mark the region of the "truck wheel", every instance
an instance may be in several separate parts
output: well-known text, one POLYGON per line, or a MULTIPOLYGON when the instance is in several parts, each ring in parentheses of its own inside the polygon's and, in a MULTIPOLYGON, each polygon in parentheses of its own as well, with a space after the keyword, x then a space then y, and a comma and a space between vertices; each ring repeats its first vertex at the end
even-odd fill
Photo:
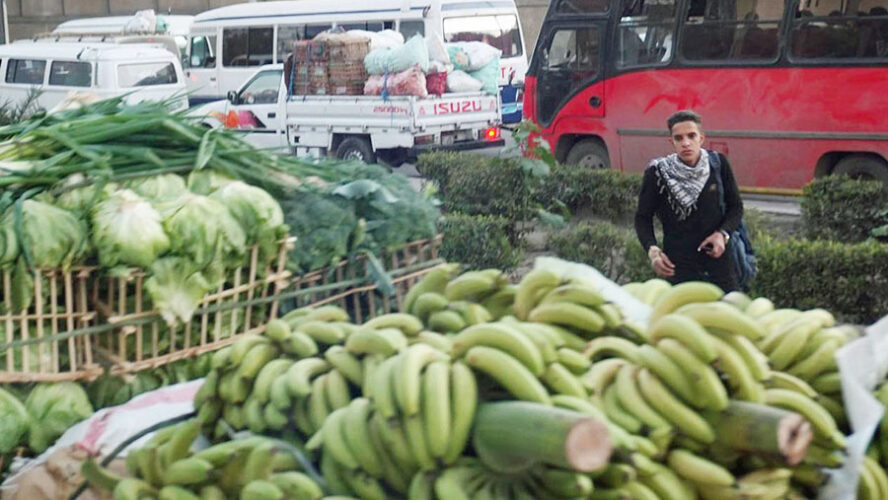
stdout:
POLYGON ((840 175, 847 175, 853 178, 871 180, 878 180, 888 186, 888 165, 883 161, 870 155, 850 155, 839 161, 833 171, 833 174, 840 175))
POLYGON ((336 157, 345 160, 354 160, 361 161, 365 163, 376 163, 376 157, 368 140, 360 137, 346 137, 339 145, 336 151, 336 157))
POLYGON ((606 148, 599 142, 593 139, 585 139, 574 145, 569 152, 565 160, 565 164, 570 165, 576 165, 584 168, 595 169, 605 169, 610 168, 609 156, 606 148))

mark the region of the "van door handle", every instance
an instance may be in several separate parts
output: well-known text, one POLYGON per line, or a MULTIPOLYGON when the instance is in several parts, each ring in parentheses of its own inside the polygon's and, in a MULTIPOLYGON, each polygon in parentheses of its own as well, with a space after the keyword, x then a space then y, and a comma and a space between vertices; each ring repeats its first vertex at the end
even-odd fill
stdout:
POLYGON ((271 119, 276 118, 276 112, 272 112, 268 113, 267 117, 271 119))
POLYGON ((216 77, 211 77, 209 80, 212 82, 216 82, 217 81, 216 77))
POLYGON ((600 97, 598 96, 594 96, 590 98, 589 103, 593 108, 597 108, 600 107, 602 102, 600 97))

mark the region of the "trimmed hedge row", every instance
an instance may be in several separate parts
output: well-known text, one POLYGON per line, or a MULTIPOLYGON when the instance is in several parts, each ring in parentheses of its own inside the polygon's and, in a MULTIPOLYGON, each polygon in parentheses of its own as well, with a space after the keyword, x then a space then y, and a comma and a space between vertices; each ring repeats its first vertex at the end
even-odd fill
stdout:
POLYGON ((440 253, 443 258, 449 261, 462 263, 470 269, 498 268, 506 271, 514 269, 521 261, 523 254, 523 246, 520 241, 514 241, 513 223, 505 218, 480 215, 476 216, 460 214, 452 214, 444 217, 440 225, 443 238, 440 253))
POLYGON ((888 189, 879 181, 853 179, 846 176, 828 176, 813 181, 804 188, 801 204, 803 229, 806 237, 812 239, 827 239, 845 242, 854 242, 861 241, 873 236, 873 230, 888 224, 888 189))
POLYGON ((595 170, 559 164, 552 168, 549 175, 537 187, 534 194, 535 201, 552 212, 560 208, 565 209, 571 213, 587 210, 593 215, 604 219, 620 221, 629 221, 634 215, 643 178, 641 174, 625 173, 615 170, 595 170))
POLYGON ((646 254, 639 243, 634 231, 606 222, 592 222, 580 224, 552 235, 549 240, 549 249, 561 258, 593 266, 612 281, 622 284, 634 281, 643 281, 655 277, 646 254))

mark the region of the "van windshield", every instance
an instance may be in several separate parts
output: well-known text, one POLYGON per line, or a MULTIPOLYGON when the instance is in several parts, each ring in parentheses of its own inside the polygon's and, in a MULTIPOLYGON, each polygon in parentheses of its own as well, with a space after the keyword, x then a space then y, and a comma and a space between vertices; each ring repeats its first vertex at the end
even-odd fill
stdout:
POLYGON ((118 85, 123 88, 151 86, 174 84, 178 82, 175 67, 172 63, 164 62, 149 62, 147 63, 121 64, 118 68, 118 85))
POLYGON ((504 15, 486 15, 467 17, 451 17, 444 19, 444 37, 446 42, 478 41, 486 43, 501 50, 504 58, 520 56, 523 52, 517 16, 512 14, 504 15))

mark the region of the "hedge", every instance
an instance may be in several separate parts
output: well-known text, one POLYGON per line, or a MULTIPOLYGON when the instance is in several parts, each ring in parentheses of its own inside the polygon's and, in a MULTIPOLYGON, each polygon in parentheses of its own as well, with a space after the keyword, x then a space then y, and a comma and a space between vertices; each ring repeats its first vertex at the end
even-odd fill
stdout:
POLYGON ((556 165, 537 189, 534 197, 537 202, 550 210, 555 210, 560 204, 572 213, 588 210, 594 215, 609 220, 630 220, 636 211, 638 197, 641 187, 643 176, 639 174, 626 173, 616 170, 595 170, 566 165, 556 165))
POLYGON ((532 217, 531 205, 532 199, 531 183, 535 181, 521 166, 518 158, 487 158, 485 162, 475 162, 471 158, 463 164, 449 168, 444 199, 444 209, 449 213, 461 213, 469 215, 482 215, 503 217, 516 223, 528 220, 532 217))
POLYGON ((846 176, 830 176, 814 180, 804 188, 801 204, 803 229, 805 236, 811 239, 828 239, 845 242, 858 242, 870 237, 873 230, 888 223, 888 191, 880 181, 852 179, 846 176))
POLYGON ((548 242, 549 250, 555 253, 559 258, 590 265, 613 281, 622 284, 634 281, 642 281, 655 277, 647 255, 639 243, 634 231, 606 222, 591 222, 580 224, 551 235, 548 242))
POLYGON ((504 270, 512 270, 522 261, 523 251, 521 244, 514 236, 512 221, 502 217, 464 215, 463 213, 444 216, 440 226, 443 237, 440 253, 445 260, 464 264, 468 269, 498 268, 504 270))
POLYGON ((854 244, 847 244, 834 241, 792 239, 783 241, 768 240, 758 246, 759 258, 759 271, 752 288, 754 294, 771 298, 778 306, 805 309, 819 307, 826 308, 845 321, 863 324, 870 324, 888 313, 888 245, 871 240, 854 244))
POLYGON ((445 199, 448 193, 448 183, 453 170, 464 167, 473 167, 487 165, 492 158, 478 154, 450 151, 436 151, 420 155, 417 160, 416 169, 424 178, 432 182, 437 186, 439 195, 445 199))

